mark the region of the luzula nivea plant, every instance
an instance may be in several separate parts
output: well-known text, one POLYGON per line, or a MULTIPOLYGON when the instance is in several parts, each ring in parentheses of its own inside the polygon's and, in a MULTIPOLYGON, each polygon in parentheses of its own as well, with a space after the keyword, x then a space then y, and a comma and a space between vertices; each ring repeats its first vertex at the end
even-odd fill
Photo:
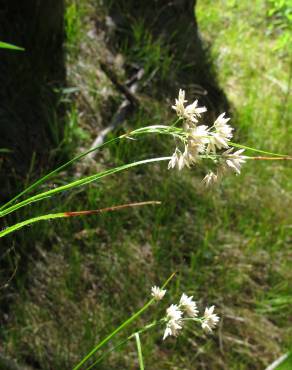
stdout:
MULTIPOLYGON (((188 296, 184 293, 183 293, 178 304, 171 304, 166 310, 166 315, 161 321, 166 323, 166 327, 164 332, 163 339, 164 340, 169 336, 173 336, 177 337, 182 329, 185 323, 191 321, 195 322, 200 323, 204 331, 211 333, 216 326, 219 321, 219 317, 214 313, 215 306, 211 306, 210 308, 206 307, 203 316, 199 317, 199 311, 197 305, 192 296, 188 296)), ((165 296, 166 290, 161 289, 157 287, 152 287, 152 295, 158 302, 165 296)))
POLYGON ((184 130, 184 135, 180 136, 183 149, 177 147, 169 163, 168 168, 172 168, 176 167, 180 170, 185 167, 189 167, 196 164, 199 164, 202 159, 208 159, 212 161, 215 169, 208 172, 203 180, 207 186, 215 182, 226 173, 230 170, 234 170, 239 175, 241 166, 248 157, 242 155, 244 148, 233 153, 233 148, 230 148, 230 141, 233 135, 232 133, 233 129, 227 122, 231 119, 225 117, 225 113, 220 114, 211 127, 204 125, 198 125, 202 115, 207 111, 207 107, 199 107, 197 99, 192 104, 185 106, 185 90, 180 90, 179 95, 172 107, 176 112, 184 130))
POLYGON ((199 312, 197 305, 192 296, 187 296, 184 292, 177 304, 172 304, 166 309, 166 313, 163 317, 148 324, 136 331, 125 339, 115 345, 109 350, 100 355, 91 365, 86 366, 89 360, 93 358, 99 350, 115 337, 118 333, 124 329, 140 316, 153 304, 162 301, 167 291, 164 288, 176 274, 172 274, 162 287, 153 286, 151 290, 152 299, 145 304, 141 309, 132 315, 129 319, 125 321, 116 329, 99 343, 75 366, 73 370, 78 370, 82 368, 89 370, 94 368, 98 364, 110 353, 131 339, 136 339, 137 349, 139 360, 140 370, 144 368, 143 362, 142 347, 140 335, 160 326, 164 326, 164 333, 162 339, 165 340, 170 336, 176 337, 183 333, 184 326, 190 323, 195 323, 199 324, 205 333, 211 333, 215 328, 219 322, 219 318, 214 312, 214 306, 206 307, 203 315, 199 317, 199 312))
MULTIPOLYGON (((0 217, 3 217, 22 208, 69 190, 97 181, 103 178, 134 167, 157 162, 168 161, 168 169, 177 168, 181 170, 185 167, 198 166, 202 161, 209 165, 209 169, 203 181, 207 186, 213 184, 226 173, 232 171, 239 175, 242 164, 248 159, 273 160, 292 159, 291 157, 247 147, 231 142, 233 128, 228 124, 229 120, 224 113, 219 116, 211 127, 199 123, 207 109, 199 106, 197 100, 186 106, 185 92, 181 89, 173 107, 178 117, 172 125, 154 125, 137 129, 110 140, 77 156, 38 180, 9 201, 0 208, 0 217), (178 144, 172 156, 146 159, 99 172, 76 180, 61 186, 38 193, 22 200, 19 199, 38 187, 52 177, 72 164, 94 151, 122 140, 142 137, 147 134, 158 134, 172 136, 178 144), (254 157, 242 155, 245 149, 270 156, 268 157, 254 157), (234 148, 240 149, 234 152, 234 148)), ((219 318, 214 312, 214 306, 205 309, 204 313, 200 318, 197 306, 192 297, 182 294, 179 302, 168 307, 166 314, 163 318, 144 327, 127 338, 122 343, 132 338, 136 340, 139 359, 140 369, 144 369, 140 334, 158 325, 165 325, 163 339, 173 336, 178 336, 188 321, 199 323, 204 331, 211 332, 217 325, 219 318)), ((166 282, 161 289, 157 287, 152 287, 152 298, 139 310, 126 320, 92 349, 73 369, 77 370, 83 368, 93 356, 115 336, 142 314, 156 301, 163 299, 166 292, 165 287, 173 276, 173 274, 166 282)), ((42 220, 86 215, 140 205, 159 203, 151 201, 149 202, 135 203, 96 210, 60 212, 43 215, 25 220, 0 231, 0 238, 5 236, 23 227, 42 220)), ((92 364, 86 367, 87 370, 91 369, 108 353, 116 348, 119 344, 112 349, 103 354, 92 364)))
MULTIPOLYGON (((292 159, 291 157, 247 147, 231 142, 233 128, 228 124, 229 118, 225 118, 224 113, 219 116, 211 127, 198 124, 202 114, 207 111, 206 107, 199 107, 197 100, 185 107, 185 92, 181 89, 173 107, 176 111, 178 118, 172 125, 154 125, 140 128, 112 139, 79 155, 52 171, 25 189, 5 204, 0 207, 0 218, 31 204, 56 195, 61 192, 67 191, 99 180, 110 175, 138 166, 155 162, 168 161, 168 168, 176 168, 181 169, 199 164, 203 160, 211 166, 203 181, 206 185, 210 185, 218 180, 226 173, 233 170, 239 175, 241 166, 247 159, 276 160, 292 159), (179 143, 171 157, 164 157, 152 158, 126 164, 91 175, 34 195, 21 201, 18 200, 64 169, 92 152, 122 140, 142 137, 148 134, 158 134, 171 136, 179 143), (254 157, 242 155, 244 149, 269 155, 269 157, 254 157), (234 146, 241 149, 234 152, 234 146)), ((63 212, 38 216, 8 227, 0 232, 0 238, 5 236, 23 227, 42 220, 71 217, 73 214, 78 216, 97 213, 101 210, 73 212, 63 212)))

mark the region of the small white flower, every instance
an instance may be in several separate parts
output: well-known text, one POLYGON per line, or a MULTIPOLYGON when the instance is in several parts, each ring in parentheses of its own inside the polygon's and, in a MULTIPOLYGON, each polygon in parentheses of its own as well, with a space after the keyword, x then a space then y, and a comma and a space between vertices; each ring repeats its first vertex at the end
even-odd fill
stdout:
POLYGON ((196 160, 196 153, 190 151, 188 145, 187 146, 186 144, 185 149, 183 154, 177 147, 171 158, 168 165, 168 169, 173 168, 177 166, 178 170, 182 170, 185 166, 190 167, 190 164, 196 160))
POLYGON ((191 145, 191 143, 189 142, 185 145, 185 149, 184 152, 182 156, 182 168, 186 166, 187 167, 189 168, 191 165, 196 163, 198 159, 198 155, 199 153, 198 151, 199 147, 191 145))
POLYGON ((246 162, 246 157, 241 155, 244 151, 244 149, 241 149, 233 153, 232 152, 233 147, 232 149, 222 154, 227 157, 226 162, 226 164, 238 174, 240 174, 241 165, 246 162))
POLYGON ((181 331, 182 327, 182 320, 181 320, 183 313, 179 308, 177 305, 173 304, 171 306, 167 308, 166 313, 167 313, 166 317, 167 321, 166 328, 164 333, 163 340, 170 336, 170 335, 177 336, 180 329, 181 331))
POLYGON ((204 314, 202 325, 203 330, 207 332, 212 332, 212 329, 214 329, 219 321, 219 317, 215 314, 213 313, 215 308, 215 306, 211 306, 210 308, 206 307, 204 314))
POLYGON ((232 135, 233 128, 229 125, 226 123, 231 119, 229 118, 225 118, 225 113, 222 113, 216 120, 214 123, 214 125, 216 132, 228 139, 232 138, 233 134, 232 135))
POLYGON ((193 301, 193 297, 188 297, 184 292, 181 297, 179 305, 182 310, 186 312, 186 314, 190 317, 195 317, 197 316, 199 311, 198 311, 196 303, 193 301))
POLYGON ((229 148, 229 142, 233 135, 232 134, 233 128, 229 125, 226 123, 231 119, 229 118, 224 118, 225 114, 226 113, 222 113, 216 120, 214 124, 214 131, 210 133, 209 142, 207 149, 207 152, 216 152, 216 148, 220 149, 225 148, 229 148))
POLYGON ((226 138, 215 132, 211 132, 207 149, 207 153, 211 152, 216 153, 216 148, 220 149, 225 148, 229 148, 229 144, 228 143, 229 139, 226 138))
POLYGON ((175 105, 172 106, 172 107, 176 112, 178 116, 178 117, 183 118, 184 116, 185 110, 184 103, 188 102, 185 99, 185 91, 181 89, 179 91, 178 99, 175 99, 175 105))
POLYGON ((205 145, 208 144, 209 140, 209 136, 208 127, 204 125, 199 125, 201 126, 197 126, 189 130, 189 142, 190 142, 192 146, 197 146, 199 152, 201 153, 205 151, 205 145))
POLYGON ((203 181, 203 182, 207 187, 212 185, 218 181, 218 175, 211 171, 209 171, 202 181, 203 181))
POLYGON ((178 336, 179 332, 182 328, 182 321, 178 320, 169 320, 167 323, 163 338, 164 341, 168 336, 178 336))
POLYGON ((195 100, 193 103, 187 106, 186 107, 184 113, 184 118, 193 123, 197 123, 199 118, 201 117, 201 114, 207 111, 207 108, 205 107, 198 107, 198 100, 195 100))
POLYGON ((176 321, 180 320, 183 314, 182 312, 176 304, 172 304, 171 306, 167 308, 166 313, 167 313, 167 317, 171 322, 172 320, 176 321))
POLYGON ((151 294, 154 298, 154 299, 158 301, 163 299, 164 296, 166 292, 166 290, 164 290, 156 286, 153 286, 151 289, 151 294))
POLYGON ((177 99, 175 99, 175 103, 172 107, 176 112, 179 118, 181 118, 189 122, 194 124, 198 122, 198 118, 200 118, 201 114, 207 111, 206 107, 198 107, 198 100, 194 101, 193 103, 186 106, 186 108, 184 104, 188 101, 186 100, 185 99, 185 91, 181 89, 180 88, 179 93, 179 94, 177 99))
POLYGON ((168 169, 175 168, 176 165, 178 165, 178 162, 181 154, 182 154, 178 148, 176 148, 175 151, 172 156, 168 164, 168 169))

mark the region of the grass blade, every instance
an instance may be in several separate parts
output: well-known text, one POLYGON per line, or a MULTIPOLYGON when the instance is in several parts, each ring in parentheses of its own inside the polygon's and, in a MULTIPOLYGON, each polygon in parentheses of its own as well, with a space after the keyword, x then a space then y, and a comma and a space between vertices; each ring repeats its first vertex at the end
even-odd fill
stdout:
POLYGON ((161 157, 159 158, 155 158, 139 161, 124 165, 108 170, 100 172, 99 173, 76 180, 68 184, 38 194, 16 204, 8 208, 7 208, 0 212, 0 218, 15 211, 23 207, 32 203, 37 202, 54 195, 77 187, 85 185, 118 172, 120 172, 128 169, 134 167, 144 164, 162 161, 170 160, 170 157, 161 157))
POLYGON ((0 48, 5 49, 15 50, 20 51, 24 51, 25 49, 21 47, 19 47, 9 43, 3 42, 0 41, 0 48))
POLYGON ((152 323, 145 326, 145 327, 133 334, 132 334, 125 339, 121 341, 98 357, 97 360, 88 367, 87 366, 86 370, 90 370, 92 369, 99 363, 108 355, 120 347, 125 344, 135 336, 133 335, 137 333, 139 334, 143 333, 156 326, 160 324, 161 324, 162 320, 160 321, 155 321, 152 323))
POLYGON ((137 347, 138 357, 140 370, 144 370, 144 364, 142 351, 140 337, 138 332, 135 333, 135 338, 137 347))
POLYGON ((153 125, 149 126, 143 127, 107 141, 106 142, 88 150, 75 157, 39 179, 14 197, 6 203, 0 207, 0 211, 5 209, 12 204, 23 195, 29 192, 65 168, 89 154, 99 149, 122 139, 131 138, 135 136, 143 135, 148 134, 154 134, 171 135, 174 137, 180 137, 183 129, 180 129, 164 125, 153 125))
POLYGON ((43 183, 57 173, 66 168, 70 165, 84 157, 94 151, 103 147, 120 139, 120 137, 117 137, 102 144, 93 148, 92 148, 85 152, 78 155, 62 165, 58 167, 54 170, 50 172, 46 175, 42 177, 18 194, 6 203, 0 207, 0 211, 6 208, 22 196, 35 188, 39 185, 43 183))
POLYGON ((158 204, 162 203, 158 201, 148 201, 144 202, 131 203, 103 208, 101 209, 70 212, 64 212, 52 214, 43 215, 39 216, 23 221, 12 226, 8 227, 0 232, 0 238, 5 236, 22 228, 37 222, 54 219, 59 218, 64 218, 80 216, 88 215, 99 214, 111 211, 115 211, 127 208, 131 208, 139 206, 151 205, 158 204))

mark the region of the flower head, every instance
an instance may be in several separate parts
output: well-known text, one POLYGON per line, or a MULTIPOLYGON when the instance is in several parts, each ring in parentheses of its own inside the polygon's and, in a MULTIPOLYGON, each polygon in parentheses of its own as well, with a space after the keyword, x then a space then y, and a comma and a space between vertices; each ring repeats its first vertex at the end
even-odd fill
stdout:
POLYGON ((186 312, 186 314, 190 317, 195 317, 198 315, 198 311, 196 303, 193 300, 193 296, 189 297, 184 293, 183 293, 180 300, 179 305, 179 306, 182 310, 186 312))
POLYGON ((211 171, 209 171, 202 181, 203 181, 203 182, 207 187, 212 185, 216 183, 218 179, 218 175, 211 171))
POLYGON ((212 332, 212 329, 214 329, 219 321, 219 317, 215 314, 213 313, 215 308, 215 306, 211 306, 210 308, 206 307, 204 314, 202 325, 203 330, 207 332, 212 332))
POLYGON ((177 305, 173 304, 166 310, 167 315, 166 316, 167 321, 166 328, 164 333, 163 340, 170 336, 170 335, 177 336, 179 332, 182 328, 182 321, 181 319, 183 314, 182 312, 177 305))
POLYGON ((175 99, 175 105, 172 106, 172 107, 176 112, 178 116, 178 117, 183 118, 184 116, 185 109, 184 104, 185 102, 186 104, 187 100, 185 100, 185 91, 181 89, 180 88, 178 97, 179 98, 175 99))
POLYGON ((232 135, 233 128, 229 125, 226 123, 231 119, 229 118, 225 118, 225 113, 222 113, 216 120, 214 123, 214 125, 216 132, 229 139, 232 138, 233 134, 232 135))
POLYGON ((156 301, 162 300, 166 292, 166 290, 164 290, 156 286, 153 286, 151 289, 151 294, 156 301))
POLYGON ((186 100, 185 99, 185 91, 181 89, 180 88, 179 93, 179 94, 177 99, 175 99, 175 103, 172 107, 176 112, 179 118, 183 119, 184 120, 188 122, 186 123, 192 123, 194 124, 198 122, 198 118, 202 115, 201 114, 207 110, 206 107, 198 107, 198 100, 194 101, 193 103, 186 106, 186 108, 184 104, 188 101, 186 100))
POLYGON ((229 118, 225 118, 225 113, 222 113, 216 120, 214 123, 214 131, 210 133, 210 136, 208 145, 207 152, 216 152, 216 148, 220 149, 225 148, 229 148, 229 142, 233 135, 232 134, 233 128, 229 125, 226 123, 231 119, 229 118))
POLYGON ((244 149, 241 149, 233 153, 232 152, 233 148, 223 153, 223 156, 227 158, 226 161, 226 165, 233 170, 238 174, 240 174, 241 166, 246 161, 246 157, 241 155, 244 151, 244 149))
POLYGON ((189 130, 189 131, 188 141, 192 147, 197 147, 198 154, 199 153, 201 153, 205 151, 205 147, 206 145, 209 141, 209 136, 208 127, 204 125, 200 125, 193 128, 189 130))
POLYGON ((184 168, 185 167, 190 167, 191 164, 196 162, 198 153, 196 148, 195 147, 191 148, 187 143, 185 147, 183 154, 177 147, 171 158, 168 165, 168 169, 173 168, 177 166, 178 170, 180 170, 184 168))
POLYGON ((179 334, 179 330, 183 329, 182 328, 182 321, 178 320, 169 320, 167 323, 166 328, 164 332, 163 340, 164 340, 169 336, 176 336, 179 334))
POLYGON ((180 171, 184 166, 183 156, 181 152, 177 147, 175 150, 175 151, 172 156, 168 164, 168 169, 175 168, 177 166, 180 171))
POLYGON ((167 308, 166 312, 167 314, 167 318, 170 320, 180 320, 183 314, 182 312, 177 305, 173 304, 171 306, 167 308))
POLYGON ((198 107, 198 100, 195 100, 194 102, 186 107, 184 113, 184 118, 189 121, 193 123, 197 123, 199 118, 201 117, 201 114, 207 111, 207 108, 205 107, 198 107))

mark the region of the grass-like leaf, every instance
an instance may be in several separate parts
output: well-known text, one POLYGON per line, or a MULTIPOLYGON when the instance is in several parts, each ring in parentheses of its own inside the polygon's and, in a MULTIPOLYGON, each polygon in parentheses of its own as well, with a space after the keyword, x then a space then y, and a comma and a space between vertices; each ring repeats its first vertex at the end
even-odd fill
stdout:
POLYGON ((162 203, 158 201, 144 201, 146 202, 141 202, 125 204, 94 210, 90 210, 63 212, 59 213, 49 214, 39 216, 23 221, 12 226, 6 228, 0 232, 0 238, 5 236, 22 228, 37 222, 49 220, 59 218, 66 218, 80 216, 99 214, 107 212, 120 210, 122 209, 148 205, 156 205, 162 203))
POLYGON ((138 332, 136 332, 135 335, 136 344, 137 348, 139 364, 140 370, 144 370, 144 364, 142 350, 140 337, 138 332))
POLYGON ((8 43, 0 41, 0 48, 5 49, 7 49, 19 51, 25 51, 25 49, 21 47, 8 43))
POLYGON ((0 212, 0 218, 32 203, 37 202, 62 192, 76 188, 90 183, 118 172, 120 172, 128 169, 134 167, 144 164, 162 161, 170 160, 170 157, 158 157, 160 158, 155 158, 139 161, 124 165, 100 172, 96 174, 79 179, 65 185, 40 193, 14 205, 0 212))

